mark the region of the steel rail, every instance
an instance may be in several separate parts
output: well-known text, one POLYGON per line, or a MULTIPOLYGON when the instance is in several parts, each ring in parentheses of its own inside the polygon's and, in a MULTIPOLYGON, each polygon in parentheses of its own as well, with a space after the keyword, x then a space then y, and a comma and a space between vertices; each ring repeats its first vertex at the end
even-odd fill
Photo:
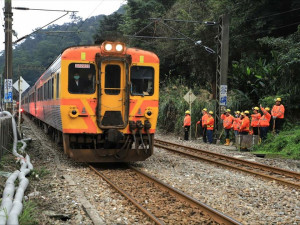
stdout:
POLYGON ((275 180, 283 184, 298 188, 300 188, 300 184, 298 181, 297 183, 293 182, 280 178, 259 172, 242 168, 238 166, 223 162, 219 162, 215 160, 216 156, 217 157, 222 160, 228 160, 232 162, 239 163, 253 168, 258 169, 272 173, 282 176, 298 179, 300 178, 300 173, 283 169, 278 168, 265 165, 258 163, 232 157, 223 154, 211 152, 182 145, 170 142, 155 139, 155 142, 158 142, 190 150, 196 151, 202 154, 205 154, 211 157, 214 157, 214 159, 208 158, 203 156, 201 156, 194 154, 185 152, 155 143, 154 146, 182 154, 207 161, 224 166, 235 169, 252 174, 258 175, 271 180, 275 180))
POLYGON ((243 159, 234 158, 230 156, 225 155, 220 153, 216 153, 208 151, 195 148, 187 146, 183 146, 179 144, 161 140, 155 139, 156 142, 160 142, 166 144, 171 144, 171 145, 183 148, 183 147, 189 149, 201 152, 202 153, 203 153, 214 156, 218 156, 222 158, 236 161, 241 162, 248 165, 255 166, 260 169, 263 168, 271 172, 276 172, 280 174, 284 174, 285 176, 296 177, 294 178, 300 179, 300 173, 293 171, 288 170, 270 166, 255 162, 251 162, 243 159))
POLYGON ((129 168, 135 171, 148 180, 155 183, 157 185, 161 188, 176 196, 180 199, 186 202, 192 206, 195 207, 200 208, 203 212, 209 216, 215 221, 219 223, 224 225, 228 224, 238 224, 240 225, 241 223, 230 217, 211 207, 191 197, 179 190, 178 190, 167 184, 162 182, 156 178, 132 166, 129 166, 129 168))
POLYGON ((103 174, 98 171, 97 169, 90 165, 89 164, 89 168, 95 172, 98 175, 102 178, 108 183, 116 190, 131 202, 139 209, 145 214, 153 221, 157 224, 162 225, 166 224, 160 220, 156 217, 150 212, 140 204, 133 198, 127 193, 121 189, 111 181, 103 174))

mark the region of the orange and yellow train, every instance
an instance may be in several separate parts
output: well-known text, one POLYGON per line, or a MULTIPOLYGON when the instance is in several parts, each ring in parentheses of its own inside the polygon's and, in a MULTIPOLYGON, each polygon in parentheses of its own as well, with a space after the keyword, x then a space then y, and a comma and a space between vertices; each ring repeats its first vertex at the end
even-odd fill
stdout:
POLYGON ((66 48, 42 75, 31 89, 22 97, 22 108, 31 116, 37 118, 46 133, 51 133, 57 142, 63 142, 64 152, 73 159, 80 162, 123 162, 144 160, 153 154, 153 143, 157 120, 159 99, 159 59, 154 53, 134 48, 127 48, 123 42, 105 42, 98 46, 81 46, 66 48))

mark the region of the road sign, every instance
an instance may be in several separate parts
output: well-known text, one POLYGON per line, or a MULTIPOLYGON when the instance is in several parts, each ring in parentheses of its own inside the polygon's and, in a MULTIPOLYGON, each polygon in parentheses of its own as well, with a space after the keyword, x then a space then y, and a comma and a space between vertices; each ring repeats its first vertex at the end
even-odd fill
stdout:
POLYGON ((197 97, 195 96, 191 90, 189 90, 189 91, 184 97, 185 100, 190 104, 194 101, 195 101, 197 97))
POLYGON ((12 79, 5 79, 4 82, 4 102, 7 103, 11 103, 12 101, 12 79))
MULTIPOLYGON (((21 95, 29 86, 29 85, 21 76, 20 78, 20 82, 21 81, 20 85, 21 95)), ((19 80, 17 80, 13 85, 13 86, 19 93, 19 80)))
POLYGON ((220 106, 226 106, 227 104, 227 85, 220 85, 220 106))

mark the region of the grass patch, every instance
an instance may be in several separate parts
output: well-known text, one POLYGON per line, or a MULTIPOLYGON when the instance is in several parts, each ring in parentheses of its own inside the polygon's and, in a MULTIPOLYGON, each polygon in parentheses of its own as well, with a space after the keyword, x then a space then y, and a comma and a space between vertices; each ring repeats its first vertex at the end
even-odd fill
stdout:
POLYGON ((0 169, 3 170, 7 170, 7 168, 16 167, 17 169, 18 164, 16 164, 16 157, 14 155, 10 154, 4 154, 0 161, 0 169))
POLYGON ((49 173, 50 175, 50 171, 45 168, 46 167, 42 167, 39 169, 33 169, 31 173, 34 177, 38 178, 42 178, 48 175, 49 173))
POLYGON ((23 210, 21 216, 19 218, 19 224, 26 225, 37 225, 38 223, 37 216, 38 218, 37 211, 36 213, 37 206, 35 202, 28 200, 30 201, 23 202, 23 210))
POLYGON ((284 158, 298 160, 300 159, 300 128, 298 125, 297 127, 287 130, 281 132, 277 135, 274 135, 270 133, 268 134, 268 138, 260 145, 256 145, 253 149, 253 153, 258 154, 265 154, 271 156, 269 157, 274 157, 279 156, 277 157, 284 158))

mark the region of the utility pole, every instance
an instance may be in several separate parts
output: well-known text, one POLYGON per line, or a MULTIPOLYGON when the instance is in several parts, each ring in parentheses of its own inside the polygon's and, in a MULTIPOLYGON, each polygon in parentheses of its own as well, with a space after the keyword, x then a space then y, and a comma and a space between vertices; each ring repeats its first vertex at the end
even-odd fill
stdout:
POLYGON ((218 27, 217 46, 217 57, 216 80, 216 111, 215 109, 216 115, 216 126, 219 131, 222 129, 222 122, 220 118, 221 115, 227 105, 227 81, 228 65, 229 43, 229 16, 226 14, 219 17, 218 27))
POLYGON ((2 74, 0 74, 0 111, 2 111, 3 110, 2 105, 2 74))
MULTIPOLYGON (((5 0, 5 10, 4 14, 5 18, 4 17, 5 23, 5 73, 4 75, 5 79, 12 79, 12 20, 14 20, 12 18, 13 12, 12 14, 11 0, 5 0)), ((6 110, 12 112, 12 108, 13 106, 12 102, 6 102, 6 110)), ((6 85, 7 91, 6 89, 6 94, 8 94, 8 85, 6 85)), ((12 80, 11 81, 10 83, 12 83, 12 80)))

